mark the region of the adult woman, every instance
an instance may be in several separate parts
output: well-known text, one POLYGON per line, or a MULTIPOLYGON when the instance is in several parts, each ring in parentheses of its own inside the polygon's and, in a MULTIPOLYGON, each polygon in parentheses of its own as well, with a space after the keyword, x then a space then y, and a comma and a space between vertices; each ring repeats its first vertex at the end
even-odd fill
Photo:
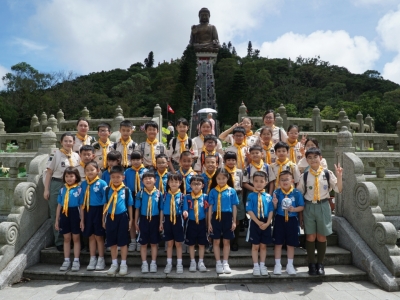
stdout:
MULTIPOLYGON (((268 110, 264 113, 263 117, 263 121, 265 126, 272 128, 273 132, 273 136, 272 139, 274 146, 277 142, 281 141, 287 143, 287 139, 288 137, 284 129, 275 126, 275 120, 276 116, 274 110, 268 110)), ((261 129, 257 130, 256 134, 259 135, 260 130, 261 129)))
POLYGON ((77 133, 75 137, 75 143, 73 147, 73 151, 79 153, 80 148, 84 145, 90 145, 95 142, 95 139, 87 134, 89 130, 89 121, 82 117, 78 119, 77 124, 77 133))

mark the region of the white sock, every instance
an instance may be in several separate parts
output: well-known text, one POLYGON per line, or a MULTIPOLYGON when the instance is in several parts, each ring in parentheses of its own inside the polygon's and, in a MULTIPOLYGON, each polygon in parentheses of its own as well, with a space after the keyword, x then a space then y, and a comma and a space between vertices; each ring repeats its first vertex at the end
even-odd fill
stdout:
POLYGON ((147 261, 142 261, 142 264, 148 264, 147 261))
POLYGON ((69 257, 64 259, 66 262, 70 262, 70 258, 69 257))
POLYGON ((79 262, 79 258, 74 258, 74 262, 79 262))
POLYGON ((275 259, 275 265, 281 265, 281 259, 275 259))
POLYGON ((265 262, 260 262, 260 267, 261 267, 265 266, 265 262))
POLYGON ((98 260, 104 260, 104 257, 100 257, 99 255, 98 260))
POLYGON ((167 258, 167 264, 172 264, 172 258, 167 258))
POLYGON ((195 262, 195 259, 191 259, 191 262, 195 262))
POLYGON ((258 263, 254 263, 254 267, 256 267, 260 265, 258 263))
POLYGON ((121 266, 125 266, 126 264, 126 260, 121 260, 121 266))
POLYGON ((92 256, 89 258, 93 259, 96 259, 96 256, 92 256))
POLYGON ((199 263, 203 262, 203 259, 199 259, 199 263))
POLYGON ((293 265, 293 259, 288 259, 288 265, 293 265))
POLYGON ((223 260, 223 264, 228 264, 228 260, 223 260))
POLYGON ((117 259, 113 259, 112 262, 113 265, 118 265, 117 259))
POLYGON ((157 261, 153 260, 152 259, 151 264, 156 264, 156 262, 157 261))
POLYGON ((182 265, 182 259, 177 259, 177 265, 182 265))
POLYGON ((133 238, 131 240, 132 243, 136 242, 136 240, 137 239, 133 238))

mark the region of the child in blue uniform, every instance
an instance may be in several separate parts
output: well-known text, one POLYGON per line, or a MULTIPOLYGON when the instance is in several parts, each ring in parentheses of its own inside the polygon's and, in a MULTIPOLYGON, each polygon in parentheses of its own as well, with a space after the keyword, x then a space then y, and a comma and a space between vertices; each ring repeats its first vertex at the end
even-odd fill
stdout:
POLYGON ((155 273, 157 272, 157 265, 156 263, 158 246, 160 235, 159 236, 160 216, 160 207, 163 200, 163 196, 159 190, 155 188, 155 175, 153 171, 144 172, 142 179, 145 188, 136 195, 135 204, 136 211, 135 214, 135 223, 136 231, 139 231, 138 241, 141 245, 140 254, 141 252, 142 264, 141 269, 142 273, 149 273, 149 266, 147 260, 147 245, 151 243, 151 256, 152 260, 150 266, 150 272, 155 273))
POLYGON ((85 169, 86 178, 82 183, 81 203, 83 203, 81 213, 81 220, 84 225, 83 229, 83 236, 88 237, 89 241, 90 261, 87 267, 87 271, 98 270, 102 270, 105 268, 104 251, 104 238, 105 232, 102 226, 102 214, 103 210, 105 189, 107 188, 107 183, 98 177, 100 170, 97 162, 92 161, 86 164, 85 169), (96 258, 96 247, 100 258, 96 258))
POLYGON ((233 184, 232 175, 223 168, 219 168, 212 180, 210 192, 208 196, 208 201, 210 206, 208 214, 208 225, 210 236, 213 240, 213 248, 216 261, 216 270, 217 274, 228 273, 226 274, 232 273, 228 263, 228 259, 230 250, 230 242, 234 237, 234 231, 236 227, 236 223, 237 205, 239 204, 239 200, 233 184), (223 237, 223 263, 220 259, 220 237, 223 237))
POLYGON ((293 266, 294 252, 294 248, 299 245, 298 230, 298 213, 304 210, 304 200, 303 196, 294 186, 294 179, 293 174, 289 171, 281 171, 279 179, 279 184, 280 188, 274 191, 273 198, 274 208, 277 210, 274 222, 274 229, 273 236, 275 247, 274 251, 275 253, 275 260, 274 275, 280 275, 282 267, 281 262, 282 245, 285 243, 287 246, 287 254, 288 262, 286 268, 286 272, 290 275, 295 275, 296 271, 293 266))
POLYGON ((186 196, 183 207, 183 215, 185 219, 188 218, 185 243, 189 246, 189 250, 191 262, 189 269, 190 272, 196 272, 197 268, 201 272, 206 272, 207 270, 204 264, 204 259, 205 247, 208 243, 207 236, 206 217, 208 206, 207 195, 202 192, 204 184, 204 178, 198 174, 191 177, 190 183, 192 190, 191 194, 186 196), (199 260, 196 269, 195 252, 194 247, 196 243, 199 245, 199 260))
POLYGON ((178 174, 179 172, 182 176, 184 184, 184 194, 190 194, 191 192, 190 180, 192 176, 197 174, 192 168, 192 161, 193 163, 192 153, 189 151, 183 151, 180 156, 180 167, 177 171, 178 174))
POLYGON ((215 156, 206 156, 205 159, 205 172, 201 174, 204 179, 204 185, 203 192, 208 195, 209 194, 211 185, 212 179, 216 172, 217 167, 216 158, 215 156))
POLYGON ((116 275, 118 268, 118 247, 120 247, 121 259, 121 263, 119 269, 119 275, 123 276, 127 274, 128 268, 126 263, 129 239, 128 232, 132 226, 133 218, 132 211, 133 201, 131 191, 123 183, 124 177, 124 168, 121 166, 113 166, 110 171, 110 187, 107 187, 105 191, 105 203, 103 213, 107 215, 103 219, 103 226, 106 230, 106 246, 110 248, 112 260, 111 266, 107 273, 109 275, 116 275))
POLYGON ((156 179, 155 187, 163 194, 167 193, 167 189, 168 169, 168 158, 166 154, 158 154, 156 157, 156 169, 155 173, 156 179))
MULTIPOLYGON (((137 194, 144 186, 142 182, 142 177, 144 173, 148 171, 143 164, 143 160, 141 152, 137 151, 133 151, 130 156, 131 162, 131 167, 125 170, 125 175, 124 184, 131 190, 132 194, 132 198, 135 199, 137 194)), ((133 225, 130 230, 130 241, 128 249, 129 252, 136 251, 140 251, 140 243, 137 243, 136 238, 136 231, 133 225)))
POLYGON ((60 268, 60 271, 66 271, 71 267, 70 256, 71 234, 74 244, 74 259, 71 270, 74 271, 79 271, 80 267, 79 259, 80 253, 80 240, 81 226, 83 225, 80 220, 80 215, 79 208, 82 203, 80 196, 82 190, 79 184, 81 180, 78 170, 74 167, 67 167, 64 172, 63 177, 64 187, 62 187, 59 193, 57 201, 58 203, 56 211, 55 228, 64 238, 64 262, 60 268))
POLYGON ((114 151, 110 151, 107 155, 107 162, 108 168, 103 171, 102 173, 102 177, 101 179, 105 181, 109 186, 110 182, 110 170, 113 166, 117 166, 121 165, 121 162, 122 156, 120 152, 113 150, 114 151))
POLYGON ((184 240, 184 222, 182 216, 182 211, 184 199, 182 175, 176 173, 174 174, 168 174, 167 188, 168 192, 165 194, 164 201, 161 202, 160 223, 160 232, 164 231, 165 242, 167 243, 167 264, 164 270, 164 273, 169 274, 172 269, 172 255, 174 243, 176 248, 177 261, 176 270, 177 273, 183 273, 182 256, 182 243, 184 240))
POLYGON ((252 257, 254 266, 253 269, 253 275, 258 276, 262 275, 264 276, 268 276, 268 271, 265 263, 267 252, 267 244, 272 243, 271 230, 271 223, 273 215, 273 209, 272 197, 266 192, 264 188, 267 182, 267 174, 262 171, 256 171, 253 176, 254 192, 250 193, 247 199, 246 210, 251 219, 247 234, 247 241, 252 244, 252 257), (260 251, 260 264, 258 258, 258 254, 260 251))

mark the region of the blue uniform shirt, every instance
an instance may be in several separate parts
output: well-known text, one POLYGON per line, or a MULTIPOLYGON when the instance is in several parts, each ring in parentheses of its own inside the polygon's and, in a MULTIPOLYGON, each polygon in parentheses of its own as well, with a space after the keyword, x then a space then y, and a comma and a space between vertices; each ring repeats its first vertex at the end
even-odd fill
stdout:
MULTIPOLYGON (((292 206, 295 207, 304 206, 304 200, 303 196, 301 192, 295 188, 293 190, 288 196, 292 201, 292 206)), ((277 210, 277 214, 283 216, 284 216, 284 211, 282 208, 282 201, 285 197, 285 195, 280 188, 274 191, 274 193, 278 199, 277 210)), ((288 212, 289 217, 297 217, 299 213, 295 212, 288 212)))
MULTIPOLYGON (((190 194, 192 191, 190 184, 190 180, 192 177, 192 176, 196 174, 194 171, 190 173, 185 177, 187 178, 184 178, 186 186, 186 194, 190 194)), ((179 168, 176 172, 182 175, 182 177, 184 176, 180 170, 179 168)), ((183 170, 184 174, 185 173, 189 170, 183 170)))
MULTIPOLYGON (((80 197, 81 193, 83 192, 81 186, 76 186, 78 187, 72 188, 69 192, 69 198, 68 207, 76 207, 81 206, 83 202, 83 198, 80 197)), ((64 204, 64 200, 66 193, 67 189, 64 185, 60 190, 58 196, 57 201, 62 207, 64 204)))
MULTIPOLYGON (((171 214, 170 209, 170 207, 172 199, 173 196, 169 193, 167 193, 164 197, 164 201, 161 202, 161 209, 164 213, 164 215, 169 215, 171 214)), ((182 209, 183 207, 184 197, 183 193, 179 192, 176 196, 175 194, 175 205, 176 215, 181 215, 183 210, 182 209)))
MULTIPOLYGON (((115 212, 115 214, 120 214, 127 211, 125 195, 125 188, 123 188, 118 191, 116 207, 115 212)), ((108 203, 114 191, 110 188, 107 194, 105 192, 104 198, 105 203, 108 203)), ((128 187, 128 193, 127 191, 128 196, 128 200, 127 202, 128 206, 133 206, 133 199, 131 193, 131 192, 128 187)), ((108 209, 108 213, 112 213, 112 211, 113 203, 111 203, 108 209)))
MULTIPOLYGON (((167 185, 168 173, 166 173, 162 178, 162 183, 164 188, 164 192, 168 191, 167 190, 167 185)), ((156 179, 155 186, 158 190, 159 188, 160 180, 160 176, 156 170, 155 173, 155 177, 156 179)))
MULTIPOLYGON (((199 207, 198 215, 198 219, 201 220, 205 219, 207 211, 208 211, 208 198, 206 194, 202 194, 202 196, 197 200, 198 202, 198 209, 199 207)), ((188 211, 189 216, 189 219, 194 221, 196 220, 194 210, 194 201, 191 196, 190 194, 185 196, 185 200, 183 206, 183 211, 188 211)))
MULTIPOLYGON (((104 199, 105 190, 107 187, 107 183, 103 180, 99 179, 90 186, 90 192, 89 205, 92 206, 101 206, 105 204, 105 197, 104 199)), ((81 203, 84 203, 84 201, 86 190, 88 185, 87 181, 83 181, 81 184, 82 190, 80 197, 81 195, 81 203)))
POLYGON ((138 192, 136 196, 135 203, 135 207, 136 209, 140 209, 140 215, 147 216, 147 212, 148 200, 152 201, 152 216, 159 215, 160 213, 159 207, 160 207, 163 200, 163 196, 161 192, 158 190, 152 193, 151 198, 149 196, 143 189, 142 191, 138 192))
MULTIPOLYGON (((236 192, 234 188, 229 187, 228 189, 222 192, 221 199, 221 212, 233 212, 233 206, 235 205, 239 205, 239 200, 236 192)), ((215 190, 217 189, 212 189, 209 194, 208 197, 208 201, 209 205, 213 205, 213 212, 217 212, 218 195, 219 193, 215 190)))
POLYGON ((109 169, 105 170, 106 171, 102 172, 102 176, 101 179, 105 181, 108 186, 110 183, 110 174, 108 170, 109 169))
MULTIPOLYGON (((125 171, 125 176, 124 183, 134 194, 135 192, 135 188, 136 172, 134 169, 130 168, 129 168, 125 171)), ((142 180, 142 177, 144 173, 148 171, 148 169, 146 168, 141 168, 140 170, 139 168, 139 173, 140 183, 139 190, 143 189, 144 187, 142 180)))
MULTIPOLYGON (((253 192, 248 195, 246 207, 246 212, 251 211, 256 215, 254 216, 258 217, 258 193, 254 192, 253 192)), ((265 192, 263 192, 261 196, 264 214, 264 218, 268 218, 269 213, 274 211, 274 208, 272 200, 272 196, 265 192)), ((262 215, 259 216, 262 217, 262 215)))
POLYGON ((206 193, 207 193, 209 184, 211 184, 211 181, 206 174, 207 173, 202 173, 202 177, 204 178, 204 183, 203 192, 206 193))

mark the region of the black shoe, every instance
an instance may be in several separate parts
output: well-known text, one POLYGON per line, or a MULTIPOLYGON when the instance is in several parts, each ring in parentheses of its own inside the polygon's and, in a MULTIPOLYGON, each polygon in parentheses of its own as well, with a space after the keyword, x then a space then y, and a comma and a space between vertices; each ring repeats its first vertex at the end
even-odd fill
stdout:
POLYGON ((325 275, 324 266, 323 264, 318 263, 316 264, 317 274, 319 275, 325 276, 323 275, 325 275))
POLYGON ((308 274, 312 276, 318 275, 317 272, 316 265, 312 263, 309 263, 309 267, 308 265, 309 269, 308 274))
POLYGON ((238 251, 238 245, 237 244, 233 244, 231 247, 231 251, 238 251))
POLYGON ((63 245, 58 245, 60 246, 56 246, 56 249, 61 252, 65 251, 63 249, 63 245))

